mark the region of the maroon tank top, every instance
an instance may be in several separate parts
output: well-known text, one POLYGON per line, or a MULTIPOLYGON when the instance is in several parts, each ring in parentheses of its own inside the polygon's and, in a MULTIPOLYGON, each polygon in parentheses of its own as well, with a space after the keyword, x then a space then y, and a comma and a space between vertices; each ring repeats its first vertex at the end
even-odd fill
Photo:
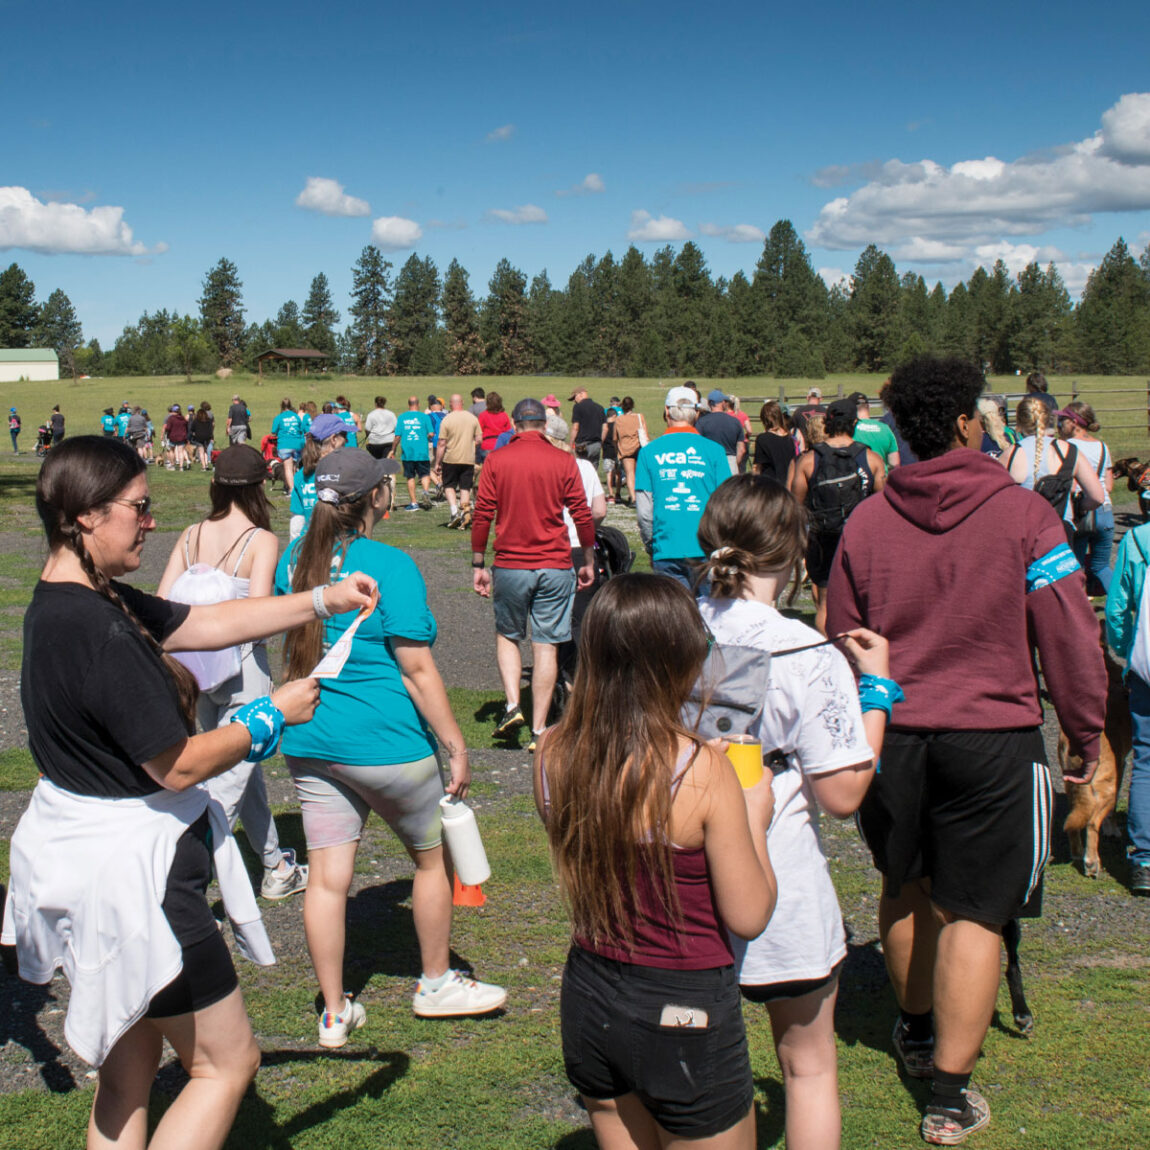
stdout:
MULTIPOLYGON (((727 932, 721 921, 715 901, 704 848, 683 849, 672 847, 673 876, 682 919, 678 924, 662 908, 652 870, 641 855, 636 881, 637 901, 632 944, 629 948, 625 941, 593 943, 576 935, 575 944, 588 951, 616 961, 653 968, 695 970, 710 969, 733 964, 734 959, 727 932)), ((694 757, 687 751, 677 764, 673 779, 673 789, 677 787, 694 757)), ((549 790, 545 764, 541 778, 544 801, 549 806, 549 790)))

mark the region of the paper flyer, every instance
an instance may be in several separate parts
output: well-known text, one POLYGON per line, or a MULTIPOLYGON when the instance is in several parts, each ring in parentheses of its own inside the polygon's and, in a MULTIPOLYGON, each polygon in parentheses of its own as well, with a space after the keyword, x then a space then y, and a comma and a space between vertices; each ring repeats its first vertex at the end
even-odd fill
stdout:
POLYGON ((370 604, 363 608, 337 642, 332 646, 313 670, 310 677, 322 679, 330 679, 338 677, 344 666, 350 653, 353 638, 360 625, 374 610, 378 603, 379 593, 377 588, 373 594, 370 604))

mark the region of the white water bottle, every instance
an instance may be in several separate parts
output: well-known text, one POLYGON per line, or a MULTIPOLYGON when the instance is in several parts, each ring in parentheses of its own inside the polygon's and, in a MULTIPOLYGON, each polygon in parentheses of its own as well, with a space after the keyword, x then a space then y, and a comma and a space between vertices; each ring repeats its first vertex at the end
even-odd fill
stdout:
POLYGON ((463 885, 472 886, 480 885, 490 877, 491 871, 479 831, 475 814, 469 806, 451 795, 445 795, 439 803, 445 840, 459 880, 463 885))

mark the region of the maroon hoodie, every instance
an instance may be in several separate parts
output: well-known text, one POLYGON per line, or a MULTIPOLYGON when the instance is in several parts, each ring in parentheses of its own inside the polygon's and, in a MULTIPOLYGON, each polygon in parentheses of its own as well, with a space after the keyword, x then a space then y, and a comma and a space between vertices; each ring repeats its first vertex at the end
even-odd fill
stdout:
POLYGON ((915 730, 1001 730, 1039 726, 1042 720, 1035 652, 1072 752, 1096 759, 1105 715, 1107 680, 1100 646, 1099 625, 1087 597, 1081 569, 1028 593, 1027 573, 1032 564, 1067 542, 1061 520, 1041 497, 1017 485, 999 463, 975 450, 956 449, 936 458, 893 469, 882 493, 863 502, 847 521, 828 584, 827 634, 866 625, 890 640, 891 674, 907 696, 894 710, 892 728, 915 730))

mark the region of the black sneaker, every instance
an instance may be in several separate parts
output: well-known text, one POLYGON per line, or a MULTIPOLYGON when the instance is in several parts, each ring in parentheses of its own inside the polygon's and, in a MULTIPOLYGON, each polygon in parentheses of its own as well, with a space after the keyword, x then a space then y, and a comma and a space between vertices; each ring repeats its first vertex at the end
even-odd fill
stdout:
POLYGON ((501 720, 494 730, 494 736, 502 737, 510 734, 526 723, 522 711, 519 706, 507 706, 501 720))
POLYGON ((900 1017, 896 1020, 892 1036, 892 1043, 896 1054, 906 1074, 910 1077, 924 1079, 933 1077, 933 1059, 934 1041, 933 1037, 926 1041, 915 1041, 910 1039, 900 1017))
POLYGON ((1131 864, 1129 889, 1132 894, 1138 896, 1150 896, 1150 865, 1131 864))

